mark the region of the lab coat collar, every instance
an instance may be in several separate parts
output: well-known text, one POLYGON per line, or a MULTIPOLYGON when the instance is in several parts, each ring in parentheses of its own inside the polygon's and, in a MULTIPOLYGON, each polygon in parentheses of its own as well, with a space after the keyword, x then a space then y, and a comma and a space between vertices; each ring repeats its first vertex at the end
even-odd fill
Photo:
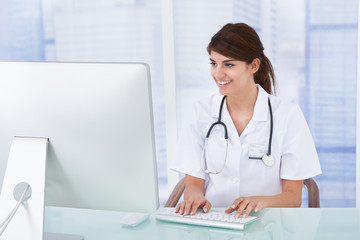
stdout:
MULTIPOLYGON (((252 119, 252 121, 267 121, 268 117, 268 113, 269 109, 268 104, 268 99, 269 95, 260 85, 256 84, 256 86, 258 90, 258 94, 254 109, 254 113, 252 119)), ((212 117, 218 119, 220 106, 223 95, 218 94, 213 99, 213 101, 211 109, 211 113, 212 117)), ((223 112, 222 116, 227 115, 229 115, 226 104, 226 100, 223 108, 223 112), (227 113, 224 112, 225 109, 227 113)))
POLYGON ((254 109, 253 120, 256 121, 267 121, 269 113, 269 109, 268 102, 269 95, 260 85, 256 84, 256 85, 258 89, 258 94, 254 109))

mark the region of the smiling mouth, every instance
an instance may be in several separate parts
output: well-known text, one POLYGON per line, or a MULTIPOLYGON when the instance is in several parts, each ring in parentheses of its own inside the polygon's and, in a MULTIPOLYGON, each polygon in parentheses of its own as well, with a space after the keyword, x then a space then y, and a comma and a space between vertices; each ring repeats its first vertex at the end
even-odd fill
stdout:
POLYGON ((218 81, 216 82, 220 85, 226 85, 230 83, 231 81, 232 80, 228 81, 218 81))

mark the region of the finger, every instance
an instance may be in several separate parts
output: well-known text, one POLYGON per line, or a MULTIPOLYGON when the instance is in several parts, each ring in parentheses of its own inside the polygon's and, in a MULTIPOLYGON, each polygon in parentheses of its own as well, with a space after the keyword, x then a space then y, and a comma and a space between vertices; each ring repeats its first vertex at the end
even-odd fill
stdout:
POLYGON ((206 201, 202 209, 203 209, 203 212, 207 213, 211 208, 212 206, 210 202, 208 201, 206 201))
POLYGON ((179 212, 181 203, 177 205, 175 209, 175 213, 178 213, 179 212))
POLYGON ((185 216, 189 214, 193 204, 193 201, 187 201, 185 204, 184 210, 184 214, 185 216))
POLYGON ((182 202, 180 203, 176 206, 175 212, 177 213, 180 212, 180 211, 183 207, 183 202, 182 202))
POLYGON ((259 203, 257 203, 254 209, 255 212, 258 212, 262 209, 262 205, 259 203))
POLYGON ((253 210, 254 206, 252 203, 249 203, 246 208, 245 211, 242 216, 245 218, 248 216, 249 216, 250 212, 253 210))
POLYGON ((226 212, 224 213, 228 213, 228 214, 233 212, 237 209, 235 209, 231 207, 230 207, 224 211, 226 212))
POLYGON ((179 209, 178 210, 179 214, 181 214, 182 215, 184 211, 184 207, 185 203, 183 202, 178 205, 179 209))
POLYGON ((194 215, 199 207, 204 204, 204 200, 197 200, 195 201, 194 201, 191 208, 191 212, 190 215, 194 215))
POLYGON ((243 198, 239 198, 235 200, 229 208, 225 210, 225 213, 229 213, 228 214, 233 212, 237 209, 238 209, 239 204, 243 201, 243 198))
POLYGON ((225 210, 225 213, 231 213, 237 209, 239 204, 242 200, 242 198, 239 198, 235 200, 229 208, 225 210))
POLYGON ((236 216, 238 218, 240 217, 243 212, 246 208, 249 203, 250 202, 243 200, 245 201, 242 201, 239 205, 237 209, 236 216))
POLYGON ((235 209, 239 209, 237 208, 239 207, 241 203, 243 203, 245 199, 241 197, 241 198, 236 199, 231 206, 231 208, 235 209))

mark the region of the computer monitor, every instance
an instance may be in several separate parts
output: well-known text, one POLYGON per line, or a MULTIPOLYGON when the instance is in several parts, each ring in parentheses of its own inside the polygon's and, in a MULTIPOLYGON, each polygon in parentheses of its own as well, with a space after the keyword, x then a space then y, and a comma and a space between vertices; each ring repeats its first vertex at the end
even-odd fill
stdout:
POLYGON ((79 63, 57 62, 0 62, 0 185, 1 187, 12 140, 14 136, 45 137, 49 139, 46 166, 46 180, 45 203, 49 206, 54 206, 138 212, 154 212, 158 207, 158 193, 153 122, 149 68, 146 64, 136 63, 79 63))

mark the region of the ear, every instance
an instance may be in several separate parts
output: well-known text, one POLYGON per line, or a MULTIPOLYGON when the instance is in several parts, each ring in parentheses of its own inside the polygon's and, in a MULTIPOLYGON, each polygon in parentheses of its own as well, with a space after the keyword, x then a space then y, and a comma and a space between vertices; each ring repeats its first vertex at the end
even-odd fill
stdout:
POLYGON ((260 64, 260 59, 258 58, 256 58, 251 62, 249 68, 250 66, 250 71, 253 75, 254 74, 259 70, 260 64))

